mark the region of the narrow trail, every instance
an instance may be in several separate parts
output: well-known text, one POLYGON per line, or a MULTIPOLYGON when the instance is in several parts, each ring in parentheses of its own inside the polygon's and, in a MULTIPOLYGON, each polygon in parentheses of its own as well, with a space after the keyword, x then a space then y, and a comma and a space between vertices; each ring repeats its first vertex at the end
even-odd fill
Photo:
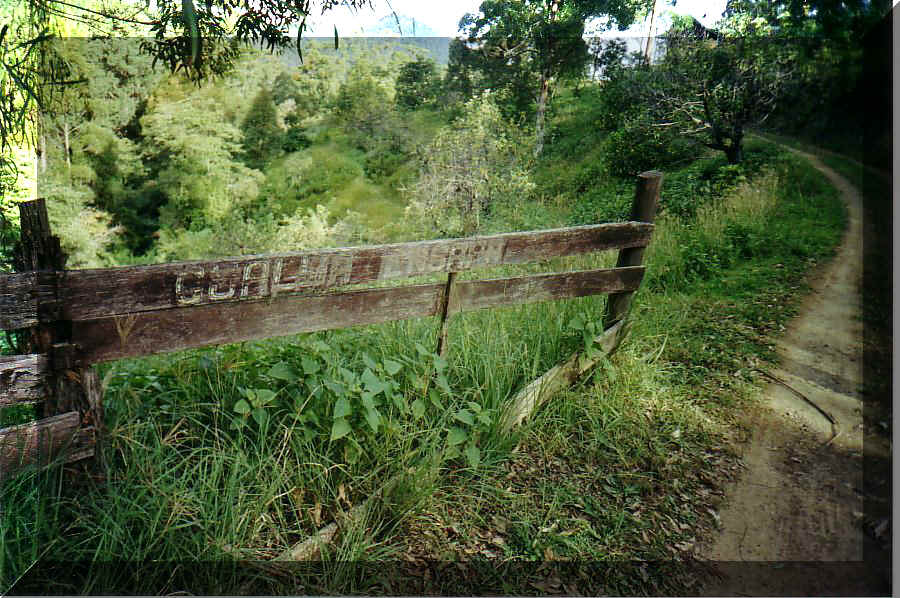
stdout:
MULTIPOLYGON (((883 570, 873 573, 871 563, 863 563, 865 543, 863 504, 863 400, 863 326, 861 304, 863 249, 863 211, 861 194, 840 176, 812 156, 799 151, 836 186, 848 208, 848 226, 836 257, 814 274, 812 292, 778 344, 780 367, 766 372, 762 408, 753 423, 753 436, 743 455, 744 473, 729 493, 729 505, 721 512, 721 533, 703 553, 703 558, 715 562, 716 579, 703 590, 704 595, 868 595, 881 592, 887 576, 883 570)), ((866 439, 865 454, 890 456, 890 445, 866 439)))

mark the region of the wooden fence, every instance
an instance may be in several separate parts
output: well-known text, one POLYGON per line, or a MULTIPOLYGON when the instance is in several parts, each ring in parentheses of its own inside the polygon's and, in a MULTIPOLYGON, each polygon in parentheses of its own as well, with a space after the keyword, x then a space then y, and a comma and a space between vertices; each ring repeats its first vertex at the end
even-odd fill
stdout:
MULTIPOLYGON (((0 357, 0 407, 24 403, 42 403, 42 420, 0 430, 0 475, 27 463, 45 463, 57 458, 70 462, 92 456, 102 438, 103 416, 102 388, 93 363, 198 347, 427 316, 440 317, 438 353, 446 352, 448 316, 463 311, 607 293, 611 294, 604 320, 605 339, 598 339, 607 352, 613 351, 621 338, 630 300, 643 278, 642 254, 651 237, 662 175, 654 171, 640 174, 630 222, 477 237, 140 266, 67 271, 58 238, 52 236, 43 199, 20 204, 22 241, 16 256, 16 273, 0 276, 0 329, 23 331, 27 354, 0 357), (457 281, 455 274, 472 269, 525 263, 619 248, 620 252, 616 268, 482 280, 457 281), (445 272, 446 283, 354 289, 357 285, 445 272)), ((552 388, 569 382, 590 366, 576 355, 524 389, 513 402, 508 423, 515 425, 552 388)))

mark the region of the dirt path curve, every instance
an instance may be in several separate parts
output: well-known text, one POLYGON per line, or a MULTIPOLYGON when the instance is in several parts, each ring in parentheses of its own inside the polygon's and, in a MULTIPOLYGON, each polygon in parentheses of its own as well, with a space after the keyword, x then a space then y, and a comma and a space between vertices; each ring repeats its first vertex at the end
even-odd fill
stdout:
MULTIPOLYGON (((875 587, 884 584, 884 571, 873 586, 871 568, 861 563, 866 539, 863 526, 862 402, 861 398, 863 337, 861 302, 863 243, 862 198, 848 182, 811 155, 801 153, 838 188, 848 208, 849 224, 836 258, 813 275, 813 290, 779 343, 780 367, 770 371, 763 393, 764 405, 753 425, 753 436, 744 455, 745 471, 730 493, 730 502, 721 514, 721 534, 702 556, 716 563, 717 579, 705 588, 704 595, 865 595, 881 592, 875 587)), ((890 446, 871 444, 867 438, 865 450, 889 455, 890 446)))

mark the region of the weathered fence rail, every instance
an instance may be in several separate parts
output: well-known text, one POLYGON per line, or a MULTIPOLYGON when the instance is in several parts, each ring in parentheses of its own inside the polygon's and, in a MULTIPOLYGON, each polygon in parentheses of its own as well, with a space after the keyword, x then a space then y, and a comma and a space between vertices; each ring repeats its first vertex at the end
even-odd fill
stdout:
MULTIPOLYGON (((616 223, 466 238, 128 267, 67 271, 58 239, 51 234, 43 199, 20 204, 22 233, 16 273, 0 275, 0 330, 25 330, 27 354, 0 358, 0 407, 42 401, 44 420, 0 430, 0 475, 22 463, 43 462, 60 455, 70 461, 90 456, 102 430, 102 389, 92 364, 123 358, 307 332, 436 315, 442 320, 437 352, 446 351, 448 316, 465 311, 606 293, 611 294, 605 322, 607 353, 616 347, 631 297, 643 278, 642 255, 651 238, 661 175, 652 171, 639 176, 631 222, 616 223), (616 268, 560 273, 548 273, 497 279, 457 281, 456 273, 476 269, 533 262, 612 249, 621 250, 616 268), (360 285, 446 272, 447 282, 359 289, 360 285)), ((517 422, 523 417, 522 404, 536 405, 541 388, 528 387, 529 399, 514 401, 517 422)), ((553 380, 571 379, 571 367, 553 380)), ((583 359, 574 369, 586 368, 583 359)))

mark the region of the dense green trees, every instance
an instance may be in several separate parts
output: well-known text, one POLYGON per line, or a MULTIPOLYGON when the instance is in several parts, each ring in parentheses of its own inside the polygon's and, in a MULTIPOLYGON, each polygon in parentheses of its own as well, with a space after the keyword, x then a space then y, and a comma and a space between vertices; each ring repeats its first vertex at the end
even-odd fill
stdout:
POLYGON ((639 8, 648 3, 614 0, 485 0, 480 6, 480 15, 465 15, 459 26, 467 35, 466 45, 458 42, 452 52, 447 74, 453 88, 472 93, 472 71, 479 71, 483 88, 501 90, 501 98, 522 114, 530 102, 534 107, 536 143, 534 152, 540 155, 544 144, 546 112, 556 81, 583 77, 588 56, 587 45, 583 38, 585 23, 590 16, 605 16, 607 26, 617 25, 623 29, 632 23, 639 8))
POLYGON ((437 102, 441 93, 441 82, 438 76, 434 60, 420 56, 414 60, 406 63, 400 68, 396 81, 395 98, 398 106, 405 109, 415 109, 422 106, 433 107, 437 102))
POLYGON ((649 93, 653 109, 663 120, 655 126, 673 126, 681 135, 697 137, 707 146, 725 153, 730 164, 738 164, 742 159, 744 137, 749 127, 763 122, 772 112, 783 95, 783 90, 793 74, 795 58, 784 47, 769 40, 752 36, 723 36, 715 40, 698 40, 677 31, 669 36, 664 60, 650 86, 649 93))

